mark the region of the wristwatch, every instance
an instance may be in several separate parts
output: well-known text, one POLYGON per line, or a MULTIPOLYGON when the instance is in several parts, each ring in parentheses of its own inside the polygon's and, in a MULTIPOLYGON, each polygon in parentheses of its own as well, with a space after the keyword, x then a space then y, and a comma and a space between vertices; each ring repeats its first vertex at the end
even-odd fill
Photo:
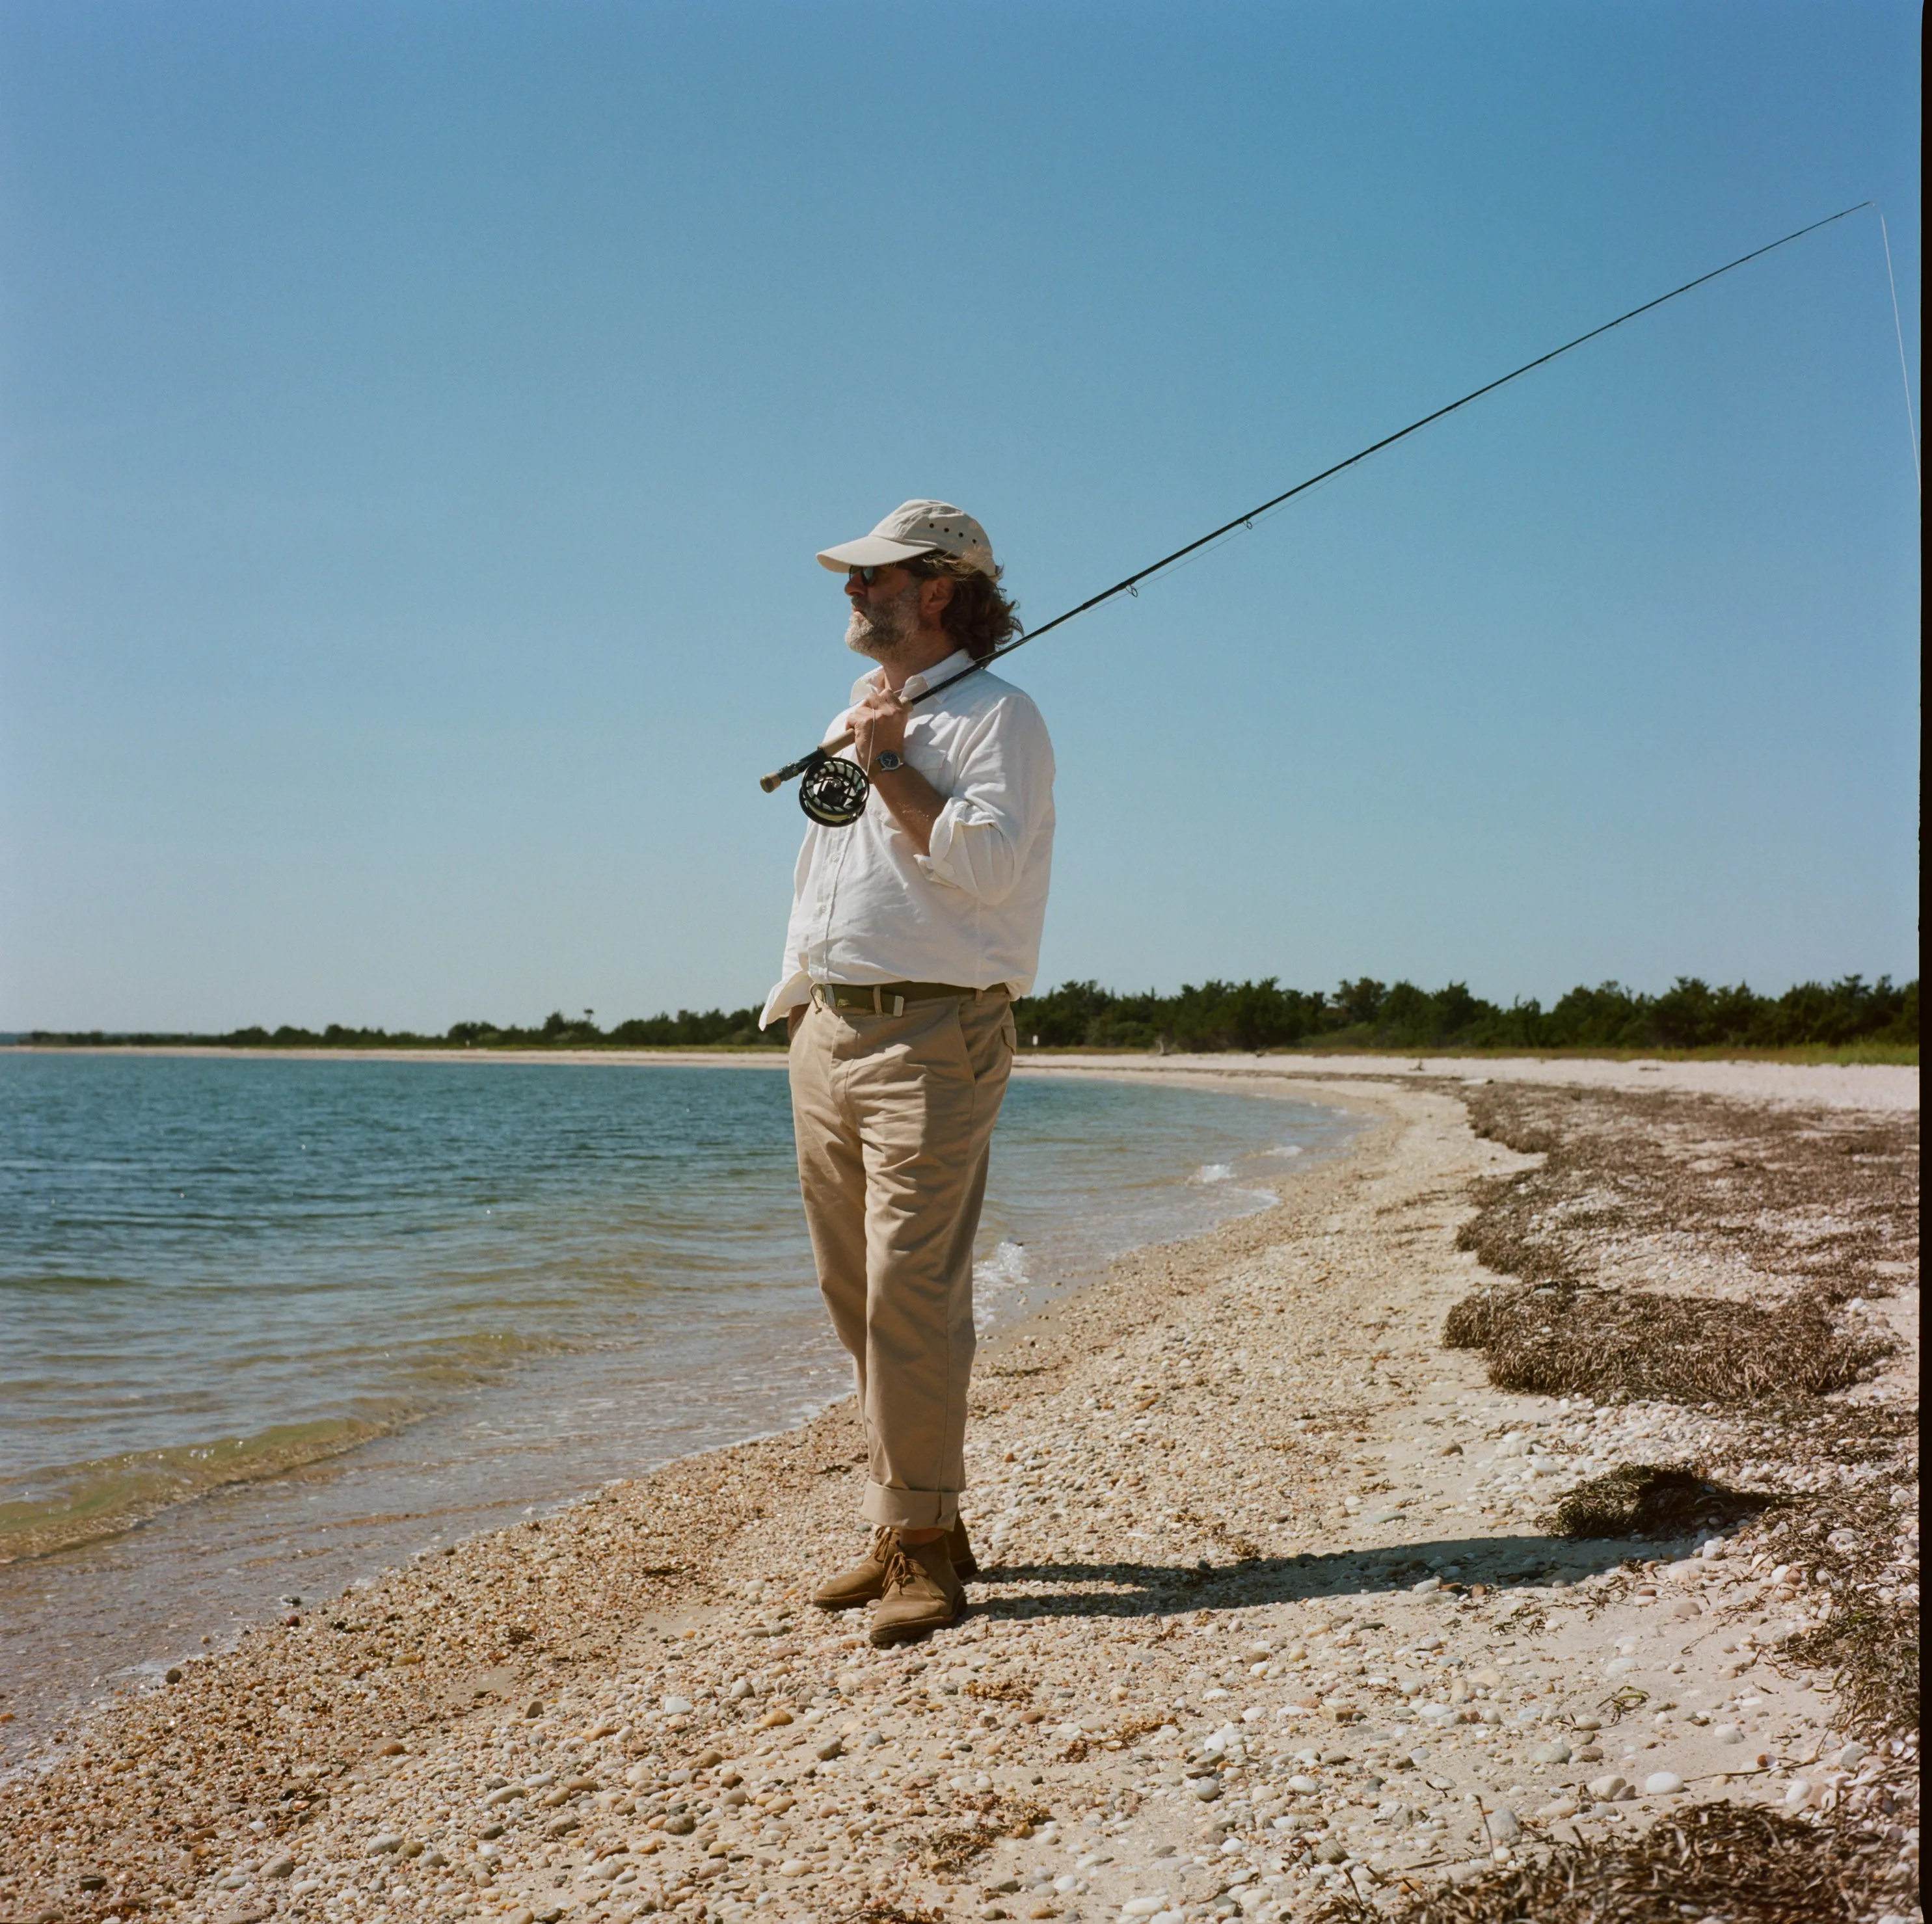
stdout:
POLYGON ((874 766, 878 771, 887 773, 897 772, 904 766, 902 757, 896 752, 890 750, 884 750, 875 757, 874 766))

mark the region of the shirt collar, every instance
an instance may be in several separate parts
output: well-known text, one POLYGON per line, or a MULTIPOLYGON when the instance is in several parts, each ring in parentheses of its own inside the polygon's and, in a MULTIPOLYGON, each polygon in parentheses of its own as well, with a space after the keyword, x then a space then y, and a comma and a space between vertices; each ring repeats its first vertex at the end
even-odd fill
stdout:
MULTIPOLYGON (((974 659, 969 651, 962 647, 926 671, 908 677, 901 692, 906 698, 916 698, 925 694, 932 687, 972 667, 974 659)), ((855 703, 879 684, 874 679, 880 671, 875 669, 860 678, 853 688, 853 699, 855 703)))

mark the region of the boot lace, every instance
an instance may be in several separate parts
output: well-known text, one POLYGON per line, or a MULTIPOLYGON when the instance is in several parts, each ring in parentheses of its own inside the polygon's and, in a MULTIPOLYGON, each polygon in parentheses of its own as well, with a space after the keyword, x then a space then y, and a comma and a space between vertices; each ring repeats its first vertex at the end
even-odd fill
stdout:
POLYGON ((885 1596, 910 1587, 928 1574, 908 1554, 895 1534, 885 1560, 886 1568, 884 1588, 885 1596))

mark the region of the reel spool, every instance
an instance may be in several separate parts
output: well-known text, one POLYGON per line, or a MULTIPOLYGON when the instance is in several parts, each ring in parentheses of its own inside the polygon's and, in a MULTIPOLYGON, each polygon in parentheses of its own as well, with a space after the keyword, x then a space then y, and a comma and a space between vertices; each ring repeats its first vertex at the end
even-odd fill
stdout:
POLYGON ((799 796, 801 808, 812 821, 829 828, 843 828, 854 824, 865 811, 872 786, 866 772, 856 762, 829 754, 821 750, 811 761, 802 778, 799 796))

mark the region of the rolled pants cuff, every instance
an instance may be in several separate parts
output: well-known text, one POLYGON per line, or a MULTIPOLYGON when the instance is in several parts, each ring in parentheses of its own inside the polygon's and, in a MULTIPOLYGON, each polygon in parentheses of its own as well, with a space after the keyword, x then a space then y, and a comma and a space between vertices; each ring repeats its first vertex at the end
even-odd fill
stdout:
POLYGON ((866 1520, 875 1525, 909 1529, 937 1528, 950 1530, 958 1521, 960 1492, 954 1491, 920 1491, 882 1485, 868 1480, 861 1509, 866 1520))

